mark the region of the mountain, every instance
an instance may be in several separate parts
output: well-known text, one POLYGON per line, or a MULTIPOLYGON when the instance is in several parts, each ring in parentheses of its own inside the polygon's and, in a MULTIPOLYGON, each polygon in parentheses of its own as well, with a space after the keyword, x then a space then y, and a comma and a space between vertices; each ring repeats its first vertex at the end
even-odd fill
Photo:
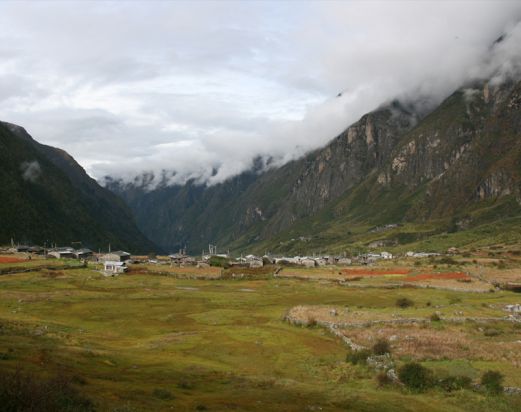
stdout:
POLYGON ((185 245, 195 253, 211 243, 238 251, 246 250, 306 253, 315 250, 340 251, 353 248, 384 247, 399 248, 412 246, 438 249, 453 245, 470 245, 478 242, 521 241, 518 230, 521 226, 521 82, 510 80, 499 82, 479 82, 460 88, 428 114, 415 112, 414 107, 394 102, 367 114, 324 147, 279 168, 262 172, 257 170, 246 172, 223 183, 208 187, 189 182, 183 186, 160 186, 151 191, 144 185, 127 184, 109 178, 107 187, 122 196, 135 213, 138 224, 145 234, 165 248, 171 250, 185 245))
POLYGON ((90 178, 81 166, 68 154, 60 149, 38 143, 22 127, 4 122, 0 122, 0 213, 0 243, 8 243, 13 239, 18 242, 24 242, 66 245, 80 240, 85 247, 105 249, 110 242, 112 247, 145 253, 159 248, 145 237, 137 227, 132 213, 122 200, 90 178))

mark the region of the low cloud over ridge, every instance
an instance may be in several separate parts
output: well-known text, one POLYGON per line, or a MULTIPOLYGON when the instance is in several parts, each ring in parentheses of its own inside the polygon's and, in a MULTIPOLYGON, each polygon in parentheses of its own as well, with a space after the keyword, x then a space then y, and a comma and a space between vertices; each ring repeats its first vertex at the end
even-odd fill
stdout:
POLYGON ((324 144, 365 113, 394 98, 427 98, 436 103, 469 79, 513 74, 520 68, 521 6, 518 2, 463 2, 344 2, 232 3, 217 2, 167 3, 1 3, 0 10, 0 108, 2 119, 23 125, 40 141, 67 149, 96 179, 108 175, 130 181, 143 172, 155 175, 152 185, 164 178, 169 183, 182 183, 190 178, 214 184, 251 167, 256 157, 273 158, 273 164, 282 164, 324 144), (506 32, 505 39, 491 50, 495 38, 506 32))

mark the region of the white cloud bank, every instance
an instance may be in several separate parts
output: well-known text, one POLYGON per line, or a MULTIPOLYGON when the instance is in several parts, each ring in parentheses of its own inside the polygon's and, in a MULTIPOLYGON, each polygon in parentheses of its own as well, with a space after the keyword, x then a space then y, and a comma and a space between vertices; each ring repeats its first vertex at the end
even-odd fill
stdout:
POLYGON ((256 156, 272 157, 280 164, 323 145, 365 113, 394 98, 426 96, 438 101, 469 79, 519 70, 521 50, 521 3, 514 1, 408 2, 291 2, 128 2, 4 2, 0 3, 0 119, 22 125, 38 140, 66 149, 95 177, 112 176, 130 180, 144 171, 166 177, 172 183, 182 183, 190 178, 215 184, 250 167, 256 156), (502 33, 510 34, 491 52, 492 42, 502 33))

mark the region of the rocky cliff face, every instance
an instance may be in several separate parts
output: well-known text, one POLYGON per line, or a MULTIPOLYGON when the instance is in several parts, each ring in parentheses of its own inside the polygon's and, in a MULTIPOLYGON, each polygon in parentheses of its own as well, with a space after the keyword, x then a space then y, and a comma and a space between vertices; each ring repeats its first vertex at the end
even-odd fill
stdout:
POLYGON ((520 197, 519 183, 520 145, 521 134, 519 101, 521 88, 519 83, 509 81, 499 85, 482 84, 457 91, 413 130, 407 134, 393 153, 389 162, 379 171, 378 184, 390 187, 404 185, 413 190, 424 186, 425 194, 423 201, 408 213, 408 218, 436 218, 454 213, 466 205, 488 199, 512 195, 520 197))
MULTIPOLYGON (((499 199, 520 199, 521 147, 520 82, 507 81, 500 84, 483 83, 467 86, 457 91, 424 118, 397 102, 367 114, 324 147, 278 169, 262 172, 248 172, 221 184, 207 188, 191 184, 181 187, 165 187, 150 191, 114 182, 109 187, 123 196, 137 215, 139 225, 148 236, 169 250, 187 244, 192 251, 198 251, 210 242, 239 249, 260 245, 271 245, 270 239, 283 244, 280 240, 301 235, 307 237, 326 232, 342 222, 343 227, 404 222, 444 221, 465 216, 488 201, 488 219, 494 219, 489 203, 499 199)), ((519 213, 517 206, 508 208, 510 214, 519 213)), ((336 235, 335 242, 342 242, 342 233, 336 235)), ((322 244, 327 246, 329 240, 321 239, 322 244)))
POLYGON ((173 249, 186 245, 195 252, 211 243, 229 244, 244 236, 246 243, 253 243, 286 229, 303 218, 314 214, 360 182, 370 173, 384 163, 405 131, 409 130, 418 122, 418 116, 397 102, 393 103, 364 116, 324 148, 309 154, 303 158, 289 163, 278 169, 264 172, 246 172, 223 183, 207 188, 189 183, 184 186, 160 187, 150 192, 144 187, 109 180, 108 188, 121 195, 135 212, 140 226, 146 235, 166 248, 173 249))

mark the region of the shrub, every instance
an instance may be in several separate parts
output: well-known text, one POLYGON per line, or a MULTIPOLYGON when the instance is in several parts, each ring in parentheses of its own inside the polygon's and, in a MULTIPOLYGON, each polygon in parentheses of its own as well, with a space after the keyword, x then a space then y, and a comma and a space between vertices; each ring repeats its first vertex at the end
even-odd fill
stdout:
POLYGON ((208 261, 209 265, 212 266, 226 268, 230 267, 229 266, 229 262, 227 258, 219 256, 211 256, 208 261))
POLYGON ((436 313, 433 313, 430 317, 431 322, 437 322, 441 321, 441 320, 440 316, 436 313))
POLYGON ((38 376, 21 372, 23 371, 9 372, 3 371, 0 377, 0 409, 4 411, 40 411, 44 412, 67 411, 94 411, 93 404, 76 391, 69 383, 70 379, 64 377, 42 380, 38 376))
POLYGON ((306 326, 309 328, 312 328, 317 326, 317 321, 315 317, 309 316, 307 320, 306 326))
POLYGON ((346 361, 354 365, 361 364, 365 364, 367 363, 367 359, 370 355, 371 357, 371 352, 369 350, 365 349, 361 349, 361 350, 354 351, 350 351, 347 355, 346 357, 346 361))
POLYGON ((165 389, 160 388, 156 388, 153 392, 153 396, 159 399, 165 400, 169 400, 174 398, 174 397, 171 392, 165 389))
POLYGON ((500 372, 496 371, 486 371, 482 376, 481 380, 481 384, 485 389, 488 393, 496 395, 503 392, 503 385, 502 385, 504 377, 500 372))
POLYGON ((412 390, 417 391, 423 391, 427 389, 433 385, 433 379, 431 371, 424 367, 418 363, 412 362, 404 365, 400 368, 398 372, 398 376, 401 382, 407 387, 412 390))
POLYGON ((448 392, 469 388, 472 382, 471 378, 464 376, 451 376, 441 379, 438 384, 443 389, 448 392))
POLYGON ((401 308, 406 308, 414 305, 414 303, 411 299, 407 298, 403 297, 405 298, 400 298, 396 300, 396 306, 400 307, 401 308))
POLYGON ((501 331, 497 329, 493 328, 486 328, 483 333, 484 333, 484 336, 491 337, 497 336, 501 334, 501 331))
POLYGON ((459 263, 451 257, 443 257, 437 261, 441 264, 452 265, 456 265, 459 263))
POLYGON ((372 346, 372 351, 374 355, 384 355, 391 352, 391 350, 389 342, 385 339, 380 339, 372 346))
POLYGON ((460 297, 455 296, 451 296, 450 298, 449 296, 449 302, 452 306, 452 304, 461 303, 462 301, 460 297))
POLYGON ((393 383, 392 379, 384 372, 380 372, 375 377, 377 384, 378 387, 382 387, 387 386, 393 383))

